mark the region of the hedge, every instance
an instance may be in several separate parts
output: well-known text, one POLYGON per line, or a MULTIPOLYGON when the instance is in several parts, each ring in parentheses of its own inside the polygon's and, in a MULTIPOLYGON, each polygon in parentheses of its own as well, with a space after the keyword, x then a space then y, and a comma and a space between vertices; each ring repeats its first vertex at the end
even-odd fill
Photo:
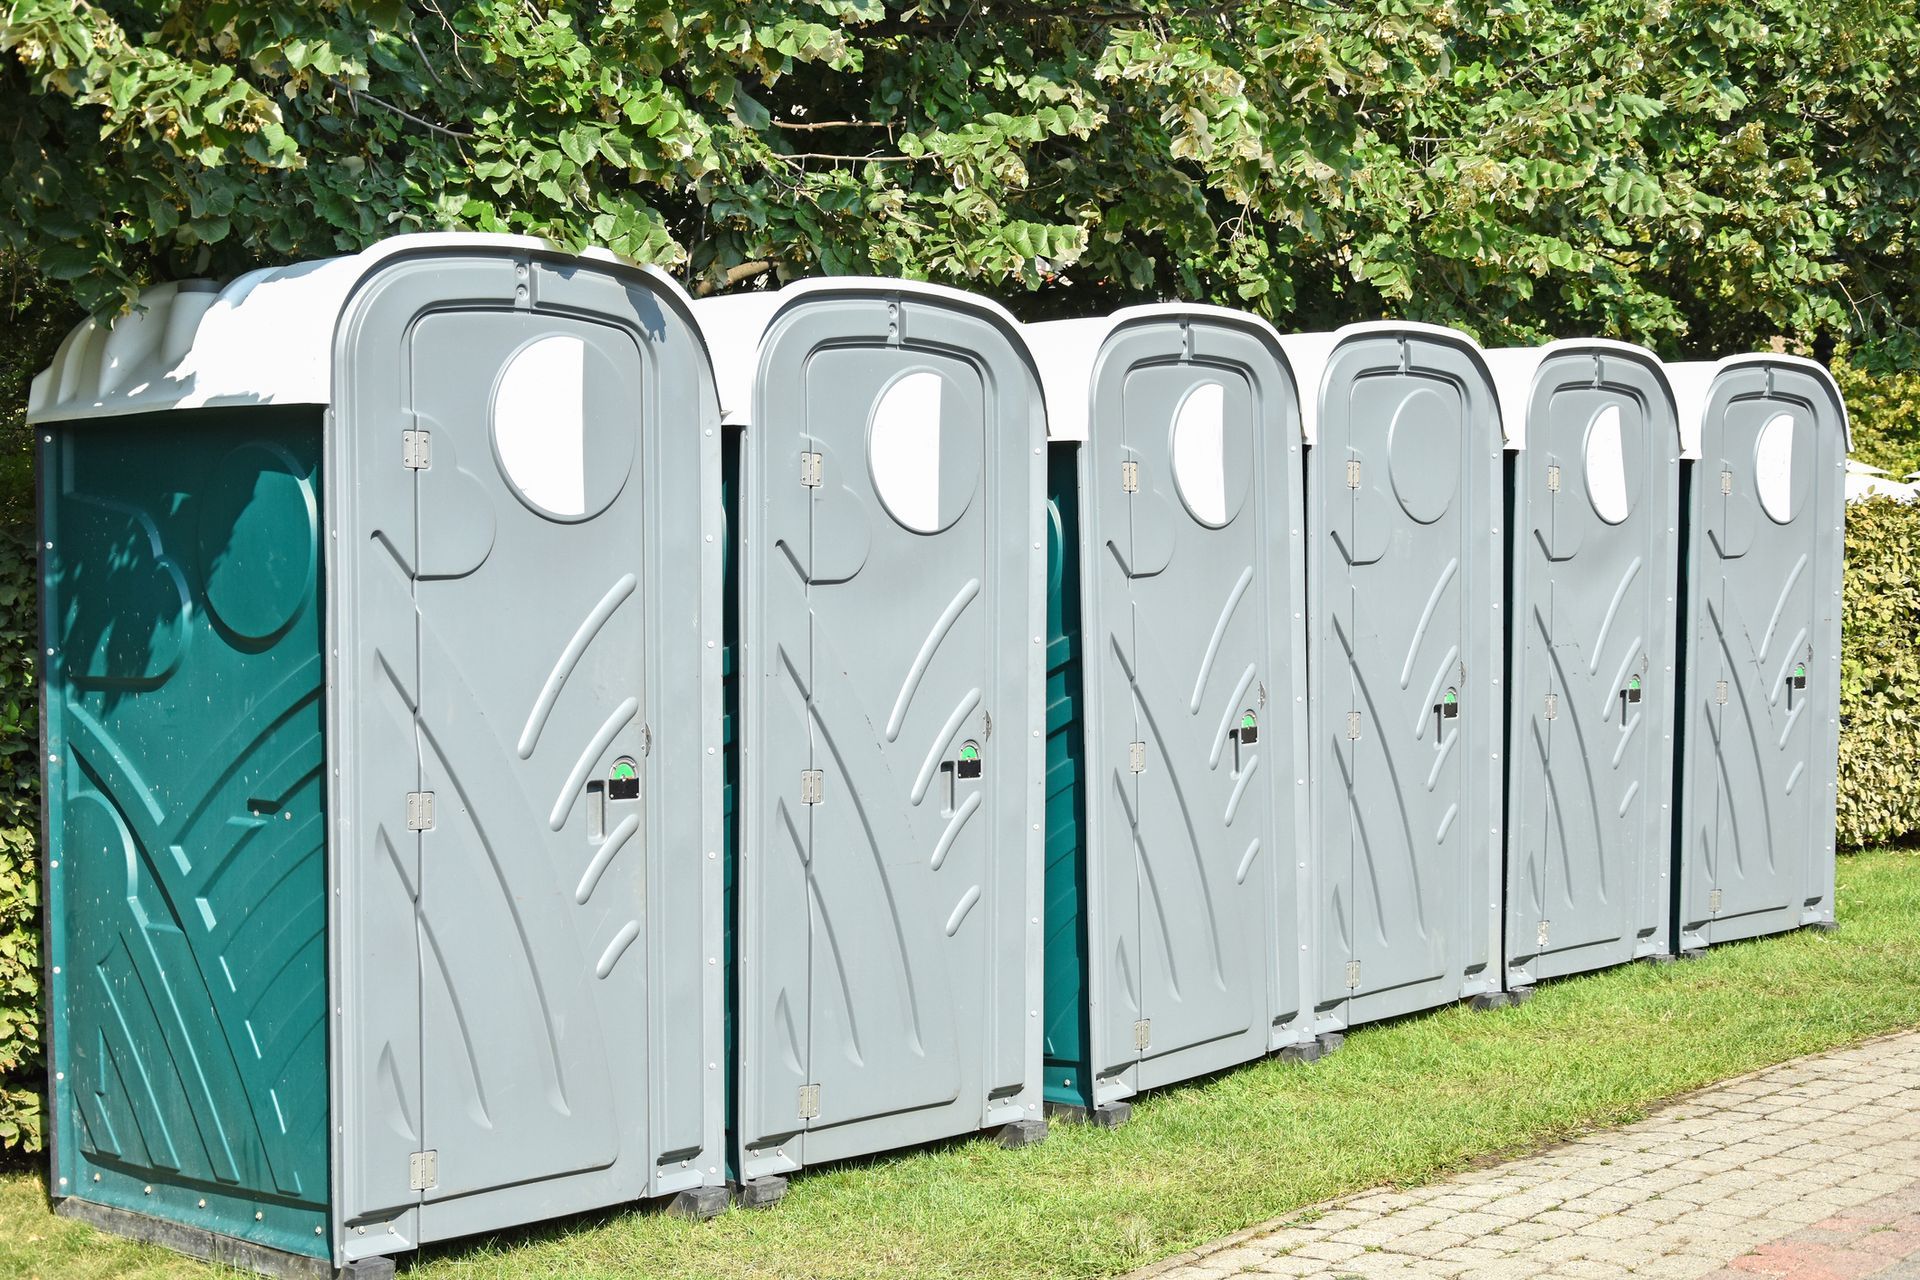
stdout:
POLYGON ((36 590, 33 539, 25 531, 0 530, 0 1149, 39 1150, 42 1140, 42 1041, 40 1031, 40 980, 37 842, 39 811, 36 590))
POLYGON ((1883 842, 1920 832, 1920 779, 1915 776, 1920 757, 1920 580, 1920 508, 1883 497, 1849 504, 1846 525, 1847 560, 1842 617, 1841 729, 1837 825, 1839 843, 1845 848, 1883 842))

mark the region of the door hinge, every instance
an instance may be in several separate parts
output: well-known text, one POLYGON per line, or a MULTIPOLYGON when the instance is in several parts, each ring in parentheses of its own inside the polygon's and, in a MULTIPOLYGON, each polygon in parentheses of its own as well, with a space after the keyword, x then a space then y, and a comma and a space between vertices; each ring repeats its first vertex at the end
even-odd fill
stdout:
POLYGON ((1351 741, 1358 740, 1361 735, 1361 713, 1357 711, 1350 711, 1347 715, 1347 738, 1351 741))
POLYGON ((409 1154, 409 1189, 413 1191, 424 1191, 434 1189, 438 1184, 438 1159, 437 1150, 428 1150, 409 1154))
POLYGON ((1142 1019, 1136 1021, 1133 1026, 1133 1041, 1135 1050, 1144 1050, 1148 1048, 1150 1043, 1151 1029, 1150 1019, 1142 1019))
POLYGON ((823 771, 816 769, 802 770, 800 788, 802 805, 816 805, 822 802, 824 785, 823 780, 823 771))
POLYGON ((1561 488, 1561 466, 1556 463, 1550 463, 1547 468, 1546 475, 1546 487, 1551 492, 1558 493, 1561 488))
POLYGON ((1350 960, 1346 962, 1345 971, 1346 986, 1349 991, 1356 990, 1360 987, 1360 975, 1361 969, 1359 960, 1350 960))
POLYGON ((1723 496, 1730 496, 1733 491, 1734 473, 1729 469, 1723 469, 1720 478, 1720 491, 1723 496))
POLYGON ((1123 461, 1121 465, 1122 475, 1122 488, 1124 492, 1133 493, 1139 491, 1139 463, 1135 461, 1123 461))
POLYGON ((1357 489, 1361 486, 1362 468, 1362 462, 1357 459, 1349 459, 1346 463, 1346 484, 1349 489, 1357 489))
POLYGON ((408 792, 406 806, 407 829, 411 831, 422 831, 434 829, 434 792, 408 792))
POLYGON ((1729 682, 1723 679, 1716 682, 1715 691, 1715 702, 1724 706, 1729 700, 1729 682))
POLYGON ((1541 920, 1538 925, 1537 932, 1537 948, 1544 951, 1548 945, 1550 922, 1546 920, 1541 920))
POLYGON ((1558 718, 1558 695, 1550 692, 1545 695, 1545 718, 1550 721, 1558 718))
POLYGON ((428 469, 431 463, 431 433, 425 430, 410 429, 402 431, 402 443, 403 465, 409 469, 428 469))
POLYGON ((1709 914, 1717 916, 1721 910, 1722 900, 1722 889, 1715 888, 1710 891, 1709 898, 1709 914))
POLYGON ((800 456, 801 463, 800 472, 801 483, 807 487, 820 487, 823 481, 824 461, 822 453, 803 451, 800 456))
POLYGON ((1136 741, 1129 744, 1129 771, 1136 774, 1144 772, 1146 760, 1146 747, 1144 741, 1136 741))
POLYGON ((820 1112, 821 1086, 817 1083, 798 1086, 797 1097, 797 1116, 801 1119, 817 1118, 820 1112))

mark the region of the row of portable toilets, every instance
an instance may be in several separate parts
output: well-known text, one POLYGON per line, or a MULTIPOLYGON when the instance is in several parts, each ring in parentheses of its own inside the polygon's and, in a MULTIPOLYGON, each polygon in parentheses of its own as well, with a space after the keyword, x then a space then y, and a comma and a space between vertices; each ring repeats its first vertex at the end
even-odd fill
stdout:
POLYGON ((1494 1004, 1542 979, 1831 920, 1845 409, 1822 369, 1784 355, 1665 367, 1642 348, 1595 340, 1485 353, 1458 331, 1390 322, 1289 338, 1249 314, 1177 304, 1026 327, 980 297, 896 281, 834 279, 695 304, 664 276, 514 238, 426 236, 214 286, 164 285, 113 327, 82 325, 32 390, 41 441, 53 1192, 63 1211, 188 1249, 282 1270, 374 1269, 418 1244, 653 1196, 693 1213, 772 1200, 803 1166, 984 1130, 1030 1142, 1057 1107, 1116 1123, 1136 1093, 1280 1052, 1311 1059, 1352 1026, 1473 997, 1494 1004))

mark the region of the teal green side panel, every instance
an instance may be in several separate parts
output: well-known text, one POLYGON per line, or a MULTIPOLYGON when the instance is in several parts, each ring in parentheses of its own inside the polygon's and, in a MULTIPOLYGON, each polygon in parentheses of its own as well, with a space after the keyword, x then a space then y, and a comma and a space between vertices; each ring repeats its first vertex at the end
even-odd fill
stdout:
POLYGON ((723 595, 722 677, 723 681, 722 786, 723 928, 724 973, 723 1052, 727 1135, 725 1143, 728 1181, 739 1181, 735 1166, 736 1089, 737 961, 735 880, 737 860, 735 789, 739 775, 737 732, 739 705, 738 657, 740 614, 737 541, 741 527, 739 503, 742 432, 734 427, 722 427, 722 508, 725 527, 722 539, 723 595))
POLYGON ((1048 1102, 1091 1108, 1092 1083, 1087 1066, 1086 933, 1082 912, 1086 883, 1084 832, 1082 690, 1082 636, 1080 622, 1078 448, 1054 445, 1049 452, 1048 583, 1046 832, 1044 992, 1044 1095, 1048 1102))
POLYGON ((54 1068, 55 1191, 311 1256, 327 1254, 328 1152, 324 691, 319 471, 321 428, 317 410, 247 409, 161 415, 56 428, 43 446, 43 599, 46 642, 48 909, 54 1068))

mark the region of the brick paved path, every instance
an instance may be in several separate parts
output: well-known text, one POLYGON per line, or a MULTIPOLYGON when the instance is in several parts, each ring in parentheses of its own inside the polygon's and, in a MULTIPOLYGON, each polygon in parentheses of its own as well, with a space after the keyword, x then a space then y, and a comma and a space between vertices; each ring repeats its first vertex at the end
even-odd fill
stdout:
POLYGON ((1579 1139, 1544 1152, 1417 1189, 1366 1192, 1269 1224, 1135 1274, 1141 1280, 1221 1280, 1243 1274, 1285 1276, 1508 1279, 1640 1277, 1726 1280, 1920 1280, 1920 1031, 1782 1065, 1678 1101, 1636 1124, 1579 1139))

